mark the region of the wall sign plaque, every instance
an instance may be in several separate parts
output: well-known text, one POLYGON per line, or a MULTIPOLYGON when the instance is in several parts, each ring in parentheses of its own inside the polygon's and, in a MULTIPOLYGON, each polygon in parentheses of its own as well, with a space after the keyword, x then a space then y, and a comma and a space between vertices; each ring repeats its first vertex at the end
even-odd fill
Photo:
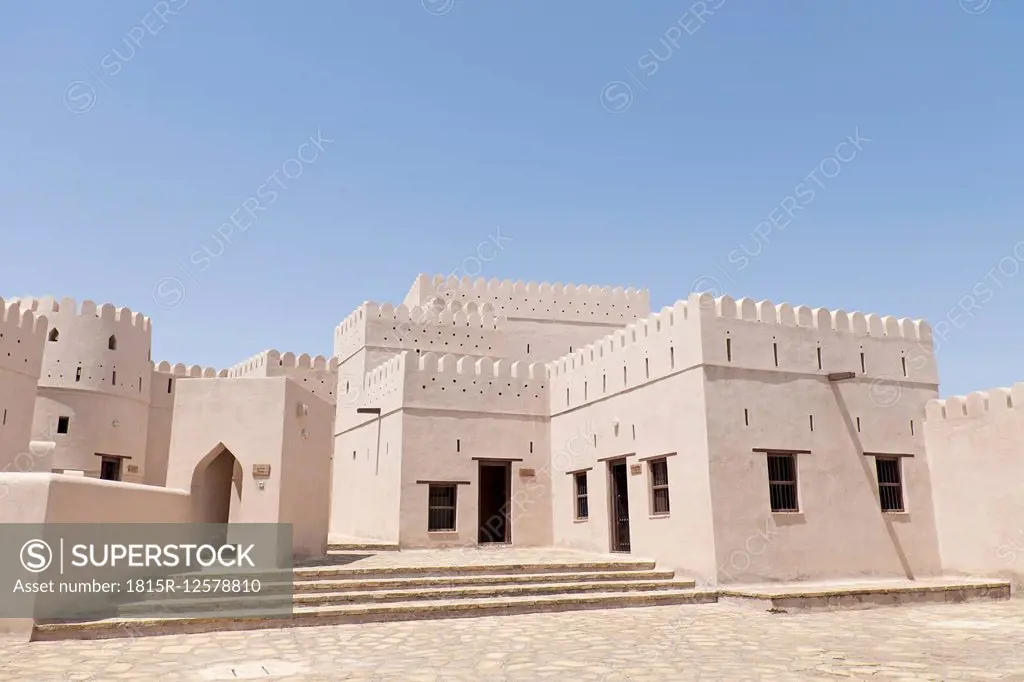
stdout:
POLYGON ((519 471, 521 477, 535 477, 535 469, 531 468, 521 468, 519 471))
POLYGON ((630 469, 631 475, 640 475, 642 472, 642 465, 638 464, 631 464, 630 469))
POLYGON ((254 478, 266 478, 270 477, 271 471, 271 464, 254 464, 252 470, 252 474, 254 478))

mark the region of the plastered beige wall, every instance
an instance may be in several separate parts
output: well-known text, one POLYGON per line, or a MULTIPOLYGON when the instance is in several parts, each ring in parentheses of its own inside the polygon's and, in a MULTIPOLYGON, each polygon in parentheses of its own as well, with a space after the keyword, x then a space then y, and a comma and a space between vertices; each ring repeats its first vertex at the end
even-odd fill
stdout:
POLYGON ((458 410, 423 410, 413 408, 405 410, 403 417, 403 462, 401 488, 400 540, 404 547, 463 547, 477 545, 479 526, 491 520, 480 516, 479 495, 479 458, 509 461, 511 481, 508 515, 511 521, 511 542, 517 546, 548 546, 552 545, 550 478, 546 421, 543 417, 458 410), (428 485, 419 481, 452 482, 467 482, 458 486, 456 531, 428 532, 428 485), (523 476, 524 470, 532 470, 533 476, 523 476))
POLYGON ((0 473, 0 523, 181 523, 189 521, 190 511, 188 495, 182 491, 122 482, 107 481, 80 476, 45 473, 12 474, 0 473))
POLYGON ((609 458, 625 458, 628 466, 640 465, 641 471, 627 477, 629 507, 631 551, 634 555, 655 558, 662 566, 671 567, 693 577, 710 580, 714 574, 714 547, 701 369, 682 366, 670 371, 666 364, 652 379, 631 388, 617 389, 588 402, 586 407, 574 407, 554 414, 551 423, 554 544, 595 552, 611 551, 609 458), (652 514, 649 457, 666 456, 670 496, 670 513, 664 517, 652 514), (574 472, 586 471, 589 514, 586 520, 576 519, 574 472))
POLYGON ((1024 478, 1024 383, 1017 383, 1011 388, 1000 388, 929 402, 924 432, 932 473, 935 506, 943 568, 951 575, 996 576, 1010 579, 1018 586, 1024 584, 1024 507, 1021 503, 1021 482, 1024 478))
POLYGON ((332 479, 330 535, 334 540, 360 538, 395 543, 399 542, 400 488, 402 461, 402 418, 400 412, 383 413, 379 420, 375 415, 359 415, 360 423, 335 435, 332 465, 332 479))
POLYGON ((710 366, 705 367, 712 502, 714 516, 717 578, 721 582, 817 579, 862 576, 921 577, 940 573, 929 474, 921 429, 911 437, 908 425, 911 414, 920 421, 924 403, 935 394, 928 388, 904 389, 900 402, 883 409, 871 403, 865 383, 831 383, 819 377, 710 366), (773 513, 770 506, 767 455, 754 449, 809 450, 796 455, 799 513, 773 513), (864 451, 908 455, 901 458, 906 513, 881 513, 874 459, 864 451), (862 432, 856 432, 856 417, 861 417, 862 432), (897 412, 901 416, 891 421, 885 418, 897 412), (810 427, 810 415, 814 415, 814 431, 810 427))

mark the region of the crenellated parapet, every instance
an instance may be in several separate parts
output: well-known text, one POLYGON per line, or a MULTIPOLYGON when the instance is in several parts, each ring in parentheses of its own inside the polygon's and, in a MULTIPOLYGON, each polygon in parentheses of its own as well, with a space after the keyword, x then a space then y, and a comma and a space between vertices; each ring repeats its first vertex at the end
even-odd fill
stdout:
POLYGON ((330 402, 335 402, 334 393, 337 381, 337 358, 328 358, 322 355, 311 356, 305 353, 297 355, 291 352, 282 353, 274 348, 257 354, 227 370, 225 376, 232 377, 270 377, 285 376, 295 381, 311 392, 330 402))
POLYGON ((755 301, 749 298, 734 299, 728 296, 714 298, 709 294, 701 294, 696 297, 697 306, 715 317, 782 326, 812 328, 820 330, 888 338, 899 338, 912 341, 931 342, 931 328, 924 320, 883 316, 871 313, 867 314, 822 308, 812 308, 802 305, 793 306, 787 303, 775 304, 767 300, 755 301))
POLYGON ((690 298, 691 308, 700 312, 703 361, 710 364, 736 366, 749 369, 828 373, 849 371, 868 377, 933 384, 938 383, 931 330, 926 321, 819 308, 743 298, 736 300, 728 296, 714 298, 709 294, 693 294, 690 298))
POLYGON ((497 358, 433 353, 427 352, 414 361, 411 354, 406 353, 404 406, 477 412, 533 415, 546 417, 548 413, 548 381, 546 369, 541 363, 530 363, 497 358))
POLYGON ((101 392, 108 395, 146 402, 149 395, 151 323, 148 317, 124 307, 116 307, 110 303, 99 305, 88 299, 79 303, 69 298, 58 299, 47 297, 20 299, 21 305, 47 318, 48 326, 39 383, 40 389, 53 388, 101 392))
POLYGON ((1011 388, 1000 387, 984 391, 973 392, 965 396, 952 396, 948 398, 932 400, 927 403, 925 408, 927 421, 932 423, 951 422, 985 417, 990 415, 1006 413, 1011 410, 1017 410, 1024 405, 1024 382, 1018 382, 1011 388))
POLYGON ((394 306, 388 303, 365 302, 335 329, 334 356, 345 359, 364 347, 379 349, 432 351, 482 355, 503 355, 503 321, 491 305, 450 301, 434 306, 394 306))
POLYGON ((209 378, 226 377, 230 376, 227 370, 220 370, 213 368, 196 365, 187 366, 181 363, 171 365, 168 361, 163 361, 159 363, 153 363, 152 368, 154 372, 169 376, 185 378, 209 378))
POLYGON ((0 297, 0 369, 11 371, 38 379, 41 370, 44 347, 48 326, 48 321, 45 315, 35 313, 31 308, 16 300, 6 301, 0 297))
POLYGON ((650 314, 649 291, 631 288, 504 280, 465 277, 461 279, 456 277, 432 276, 420 274, 407 297, 406 305, 431 307, 437 305, 436 300, 493 305, 495 314, 511 318, 586 322, 598 324, 622 324, 650 314))
POLYGON ((689 302, 681 300, 669 307, 607 335, 595 342, 547 364, 547 371, 551 386, 549 396, 551 413, 555 414, 582 406, 663 378, 700 363, 699 315, 693 314, 689 302))

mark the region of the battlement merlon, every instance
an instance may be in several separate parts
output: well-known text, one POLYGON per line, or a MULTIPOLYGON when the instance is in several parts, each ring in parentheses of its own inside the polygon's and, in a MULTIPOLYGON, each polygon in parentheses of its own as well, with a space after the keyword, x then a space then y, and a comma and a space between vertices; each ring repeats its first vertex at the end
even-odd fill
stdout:
POLYGON ((48 317, 36 313, 25 307, 18 301, 5 301, 0 297, 0 349, 4 349, 0 356, 0 369, 7 369, 38 380, 41 375, 43 357, 48 325, 48 317))
POLYGON ((594 342, 547 364, 551 381, 551 407, 553 412, 571 408, 699 364, 710 364, 740 369, 825 375, 853 370, 859 376, 938 385, 930 327, 923 321, 792 305, 696 294, 660 312, 616 330, 594 342))
POLYGON ((650 315, 649 291, 642 289, 602 286, 531 282, 463 277, 433 275, 420 274, 406 297, 405 305, 430 306, 435 299, 469 301, 493 304, 497 315, 513 318, 584 321, 602 324, 615 324, 650 315))
POLYGON ((0 319, 3 323, 5 330, 11 330, 18 337, 28 337, 45 336, 48 325, 48 319, 45 314, 37 312, 23 299, 11 299, 6 301, 0 296, 0 319))
POLYGON ((952 396, 948 398, 932 400, 927 403, 925 409, 927 422, 939 422, 971 419, 1018 409, 1024 405, 1024 382, 1017 382, 1010 388, 1001 387, 983 391, 977 391, 964 396, 952 396))

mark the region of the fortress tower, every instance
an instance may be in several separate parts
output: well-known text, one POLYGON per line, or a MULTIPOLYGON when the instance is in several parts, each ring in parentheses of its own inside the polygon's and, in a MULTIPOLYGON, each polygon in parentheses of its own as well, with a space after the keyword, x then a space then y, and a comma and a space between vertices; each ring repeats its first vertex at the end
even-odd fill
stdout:
POLYGON ((49 461, 39 461, 37 471, 79 471, 91 476, 140 481, 147 439, 152 369, 150 359, 151 324, 148 318, 127 308, 118 308, 110 304, 97 305, 87 300, 78 304, 68 297, 58 301, 51 297, 21 299, 23 306, 47 318, 47 325, 32 431, 34 440, 51 441, 55 444, 49 461))

